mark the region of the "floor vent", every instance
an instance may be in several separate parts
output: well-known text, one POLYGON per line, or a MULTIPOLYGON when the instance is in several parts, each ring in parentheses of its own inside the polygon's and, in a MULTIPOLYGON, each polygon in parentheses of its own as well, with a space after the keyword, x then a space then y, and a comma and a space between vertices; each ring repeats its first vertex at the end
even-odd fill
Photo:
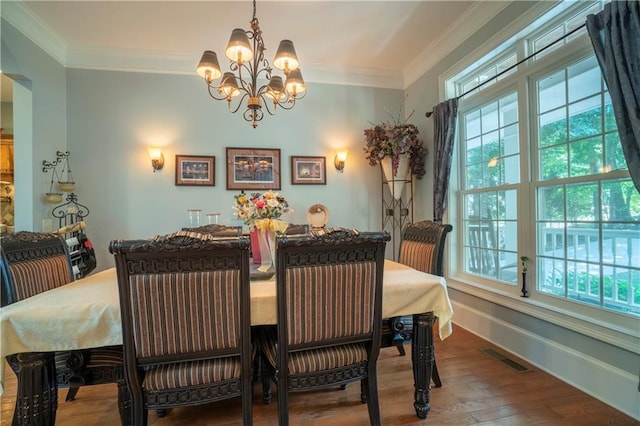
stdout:
POLYGON ((501 362, 512 369, 518 372, 528 372, 532 370, 525 366, 490 348, 486 348, 484 349, 479 349, 480 351, 493 358, 501 362))

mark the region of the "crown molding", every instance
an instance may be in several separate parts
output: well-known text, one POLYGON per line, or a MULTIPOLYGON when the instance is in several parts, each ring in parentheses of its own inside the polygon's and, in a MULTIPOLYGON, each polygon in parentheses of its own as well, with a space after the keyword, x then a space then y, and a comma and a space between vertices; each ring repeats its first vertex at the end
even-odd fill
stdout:
POLYGON ((347 69, 343 68, 322 66, 311 64, 305 64, 304 75, 304 79, 308 82, 368 87, 395 89, 403 90, 404 86, 404 82, 402 73, 393 71, 377 69, 351 67, 347 69))
POLYGON ((181 53, 162 52, 139 49, 116 49, 70 48, 67 53, 66 68, 112 71, 155 73, 172 74, 191 74, 195 75, 195 71, 198 59, 189 55, 181 53))
POLYGON ((474 4, 458 17, 454 23, 444 32, 437 38, 431 41, 425 49, 403 70, 404 80, 404 89, 406 89, 419 78, 480 29, 511 3, 511 1, 487 1, 475 0, 474 4))
POLYGON ((66 54, 68 47, 67 41, 62 38, 48 25, 26 7, 22 1, 10 1, 6 2, 2 2, 1 11, 2 18, 22 33, 35 44, 57 61, 64 66, 66 66, 66 54))

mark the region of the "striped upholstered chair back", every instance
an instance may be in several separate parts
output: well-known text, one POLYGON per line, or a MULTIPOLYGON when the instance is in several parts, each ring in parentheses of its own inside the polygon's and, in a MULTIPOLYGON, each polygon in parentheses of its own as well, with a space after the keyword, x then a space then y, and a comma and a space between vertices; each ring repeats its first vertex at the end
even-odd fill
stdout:
POLYGON ((147 410, 163 410, 171 407, 201 404, 242 395, 245 425, 251 423, 251 350, 249 268, 249 239, 245 237, 221 238, 185 231, 181 231, 151 240, 111 241, 110 250, 115 255, 121 309, 125 360, 125 373, 130 390, 134 425, 146 425, 147 410))
POLYGON ((14 303, 43 292, 72 282, 74 277, 66 243, 59 236, 52 234, 22 231, 17 233, 1 235, 0 244, 2 253, 1 268, 3 286, 2 287, 2 306, 14 303))
POLYGON ((422 221, 408 225, 403 233, 403 237, 400 245, 399 258, 399 262, 418 270, 435 275, 443 276, 443 266, 445 242, 447 234, 452 230, 452 226, 448 224, 440 224, 430 221, 422 221))
POLYGON ((380 345, 382 286, 385 246, 390 234, 379 232, 363 232, 341 229, 325 229, 302 235, 277 237, 276 262, 276 281, 278 314, 277 337, 272 336, 266 350, 268 361, 278 372, 278 400, 280 425, 288 424, 287 392, 330 386, 339 386, 355 380, 363 380, 370 416, 371 424, 379 424, 376 372, 375 368, 380 345))

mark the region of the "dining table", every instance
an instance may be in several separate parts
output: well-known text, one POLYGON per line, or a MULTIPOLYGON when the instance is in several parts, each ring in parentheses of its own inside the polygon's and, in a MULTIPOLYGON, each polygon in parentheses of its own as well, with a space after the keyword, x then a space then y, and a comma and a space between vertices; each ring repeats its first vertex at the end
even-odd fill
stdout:
MULTIPOLYGON (((122 345, 122 333, 116 269, 109 268, 62 286, 0 308, 0 356, 4 359, 7 355, 18 354, 19 367, 16 404, 21 404, 21 412, 28 412, 35 424, 54 424, 57 399, 49 404, 43 404, 42 397, 45 387, 55 383, 55 366, 53 362, 53 352, 122 345)), ((391 260, 385 260, 383 283, 383 318, 413 315, 413 330, 411 350, 414 384, 413 403, 417 417, 425 419, 430 408, 430 386, 434 357, 434 326, 437 319, 439 337, 442 341, 451 334, 453 310, 448 294, 446 281, 443 277, 427 274, 391 260)), ((254 265, 251 286, 251 326, 276 324, 277 317, 275 276, 256 272, 254 265)), ((0 362, 0 395, 3 391, 5 362, 0 362)))

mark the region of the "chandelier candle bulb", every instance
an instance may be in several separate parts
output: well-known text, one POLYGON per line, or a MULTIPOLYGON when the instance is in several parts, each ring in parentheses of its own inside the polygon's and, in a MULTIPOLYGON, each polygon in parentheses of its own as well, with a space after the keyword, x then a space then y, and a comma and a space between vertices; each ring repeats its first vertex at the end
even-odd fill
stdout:
POLYGON ((306 85, 303 80, 301 72, 298 68, 290 72, 287 79, 286 84, 286 90, 292 93, 294 97, 301 93, 303 93, 306 89, 306 85))
POLYGON ((199 64, 197 68, 197 74, 204 78, 207 84, 211 84, 212 81, 219 78, 222 74, 218 61, 216 53, 207 49, 203 54, 199 64))
POLYGON ((298 68, 299 64, 295 49, 291 40, 282 40, 277 51, 273 64, 277 68, 283 70, 286 75, 290 71, 298 68))
POLYGON ((246 32, 243 29, 237 28, 233 30, 225 52, 226 56, 232 61, 237 62, 240 66, 245 61, 250 61, 253 57, 253 52, 249 44, 249 40, 246 32))

